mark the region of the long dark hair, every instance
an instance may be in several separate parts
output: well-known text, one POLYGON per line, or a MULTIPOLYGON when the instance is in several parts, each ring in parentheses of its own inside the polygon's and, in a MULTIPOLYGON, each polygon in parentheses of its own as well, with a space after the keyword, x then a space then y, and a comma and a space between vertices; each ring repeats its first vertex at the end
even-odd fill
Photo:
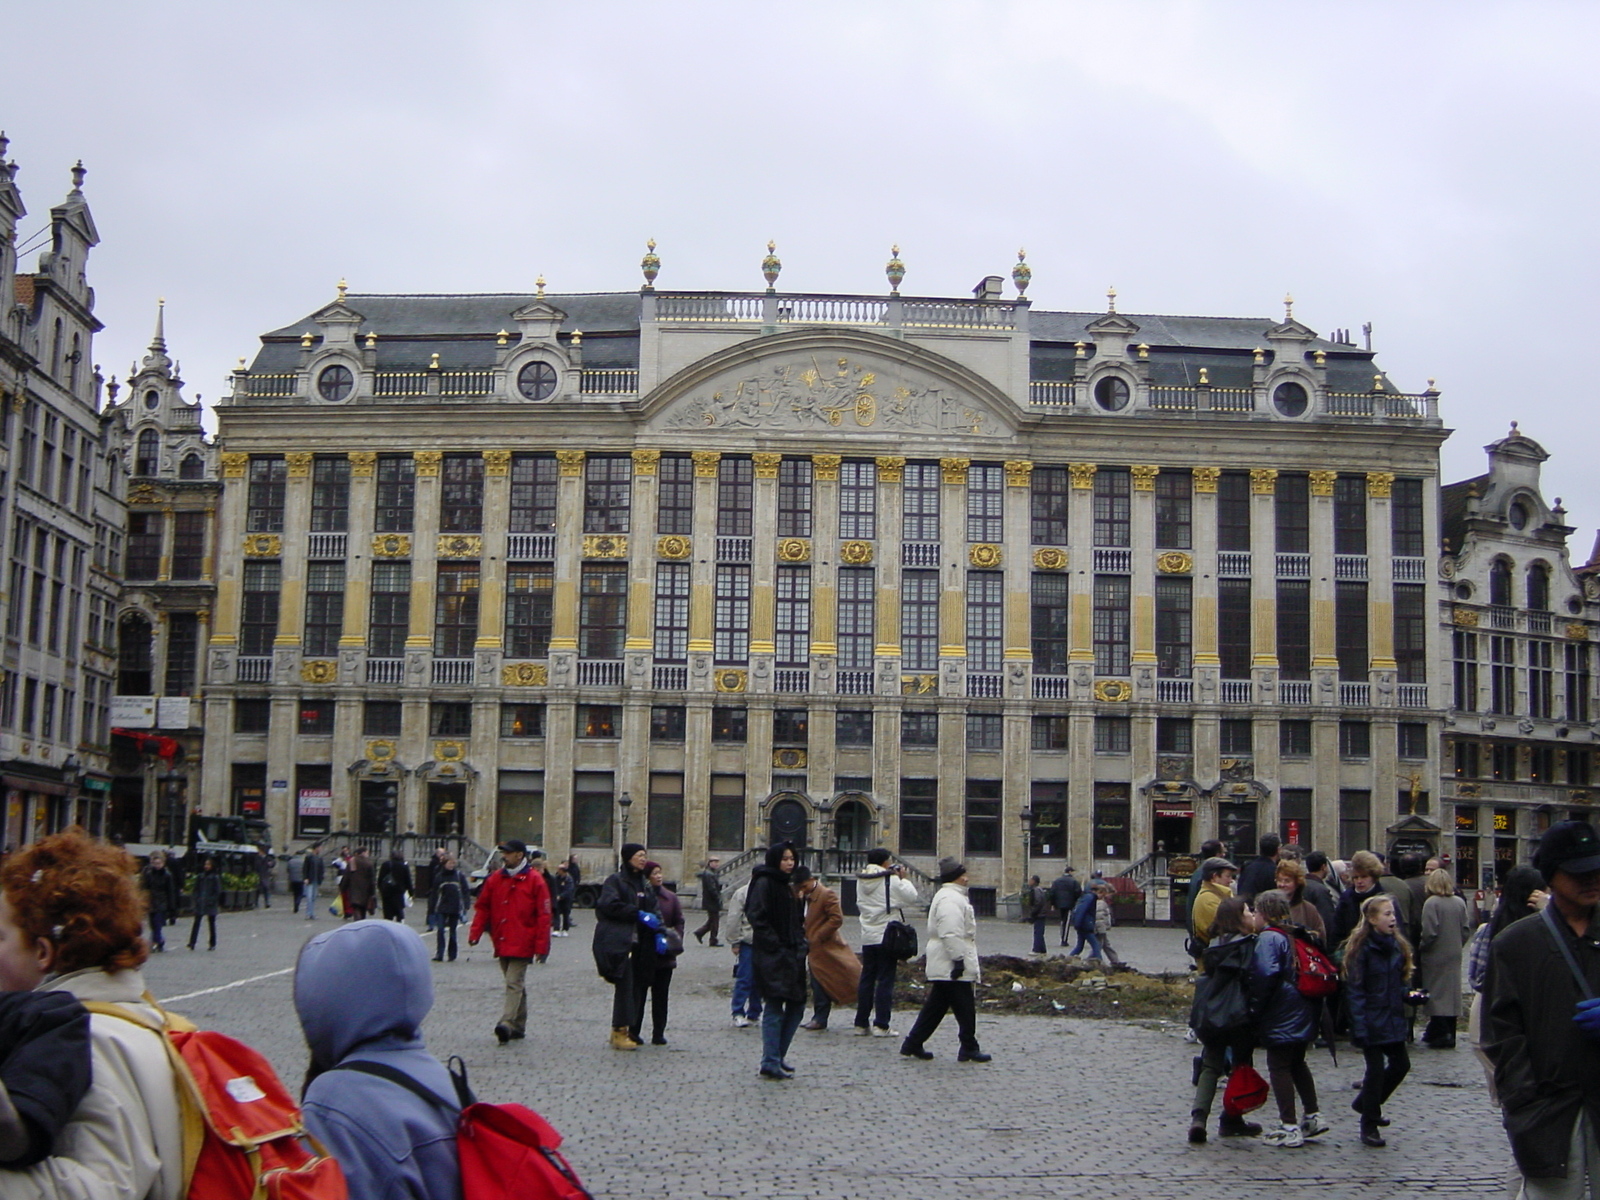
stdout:
POLYGON ((1250 903, 1243 898, 1234 896, 1221 901, 1216 911, 1211 929, 1211 939, 1213 945, 1223 936, 1242 936, 1250 932, 1244 925, 1245 914, 1250 910, 1250 903))
POLYGON ((1529 865, 1517 865, 1508 870, 1502 881, 1501 897, 1491 921, 1490 938, 1498 935, 1506 926, 1534 912, 1530 904, 1530 897, 1534 891, 1546 888, 1546 882, 1541 872, 1529 865))
MULTIPOLYGON (((1398 919, 1399 912, 1390 893, 1380 891, 1362 902, 1360 908, 1360 919, 1344 943, 1343 967, 1346 977, 1353 980, 1359 978, 1362 965, 1360 948, 1374 931, 1371 916, 1379 906, 1386 903, 1394 907, 1398 919)), ((1411 945, 1398 928, 1392 938, 1401 952, 1401 980, 1409 980, 1413 967, 1413 953, 1411 945)))

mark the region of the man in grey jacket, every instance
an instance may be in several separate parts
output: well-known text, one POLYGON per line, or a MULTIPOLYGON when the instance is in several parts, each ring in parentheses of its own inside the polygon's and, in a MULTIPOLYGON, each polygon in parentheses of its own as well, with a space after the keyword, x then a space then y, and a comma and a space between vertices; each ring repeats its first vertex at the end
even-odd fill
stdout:
POLYGON ((919 898, 915 887, 906 877, 904 865, 890 866, 891 854, 886 848, 876 848, 868 852, 868 867, 857 876, 857 898, 861 935, 862 969, 854 1027, 855 1034, 887 1037, 896 1035, 889 1025, 898 960, 883 946, 884 932, 891 919, 905 920, 905 908, 919 904, 919 898))
POLYGON ((732 1004, 732 1024, 738 1028, 744 1028, 761 1018, 763 1010, 762 999, 754 984, 753 965, 752 931, 745 914, 745 907, 749 886, 747 882, 733 893, 729 906, 729 923, 726 937, 735 959, 733 975, 732 1004))

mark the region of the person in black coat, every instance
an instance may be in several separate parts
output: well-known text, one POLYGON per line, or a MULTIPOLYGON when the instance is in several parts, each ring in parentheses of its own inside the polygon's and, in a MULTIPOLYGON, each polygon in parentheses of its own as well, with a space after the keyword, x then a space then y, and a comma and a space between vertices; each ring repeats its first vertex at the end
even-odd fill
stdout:
POLYGON ((406 895, 413 891, 412 874, 401 850, 395 849, 378 869, 377 884, 385 920, 404 921, 406 895))
POLYGON ((709 932, 711 946, 716 947, 722 944, 718 939, 723 902, 722 897, 723 886, 718 874, 720 859, 714 856, 707 860, 704 869, 698 873, 702 909, 706 915, 705 921, 694 933, 697 941, 704 942, 705 934, 709 932))
POLYGON ((614 986, 610 1046, 617 1050, 636 1050, 641 1043, 632 1037, 629 1030, 639 1022, 643 1012, 644 999, 654 976, 657 958, 656 934, 663 926, 658 899, 644 869, 649 857, 643 844, 627 843, 622 848, 619 870, 604 880, 596 904, 596 926, 592 947, 598 973, 614 986))
POLYGON ((765 1004, 762 1019, 763 1052, 759 1074, 765 1079, 783 1080, 794 1075, 785 1057, 802 1020, 806 998, 808 944, 804 936, 804 908, 790 881, 798 860, 793 843, 785 841, 768 848, 764 863, 753 871, 744 909, 751 928, 754 983, 765 1004))
POLYGON ((216 947, 216 920, 220 907, 222 882, 213 859, 206 856, 195 876, 192 896, 194 917, 187 948, 195 950, 203 918, 208 923, 209 935, 208 950, 214 951, 216 947))
POLYGON ((1250 860, 1244 865, 1235 887, 1235 894, 1251 902, 1260 893, 1275 889, 1276 861, 1282 841, 1275 835, 1266 833, 1259 840, 1259 856, 1250 860))
POLYGON ((165 950, 164 927, 177 917, 179 892, 176 877, 168 865, 165 851, 152 851, 148 864, 141 873, 141 883, 148 896, 148 917, 151 933, 151 944, 154 951, 161 952, 165 950))
POLYGON ((325 871, 323 860, 314 850, 308 849, 304 857, 302 868, 303 887, 305 895, 305 920, 316 920, 316 907, 325 871))
POLYGON ((464 873, 459 870, 456 859, 447 853, 433 873, 429 905, 435 918, 436 946, 435 962, 444 961, 448 947, 448 960, 454 962, 457 957, 457 928, 465 912, 470 890, 470 882, 464 873))
POLYGON ((1389 1124, 1382 1114, 1382 1107, 1409 1071, 1410 1062, 1406 1044, 1410 1025, 1405 1004, 1407 985, 1413 966, 1412 947, 1398 931, 1398 919, 1393 898, 1384 892, 1371 893, 1361 907, 1361 921, 1344 945, 1345 1008, 1349 1017, 1352 1044, 1365 1053, 1366 1071, 1361 1091, 1351 1106, 1361 1115, 1360 1140, 1371 1147, 1386 1144, 1378 1129, 1389 1124))
POLYGON ((1050 886, 1051 902, 1061 918, 1060 946, 1065 947, 1068 943, 1072 913, 1083 891, 1081 882, 1077 878, 1072 867, 1068 865, 1050 886))
POLYGON ((1484 991, 1483 1049, 1494 1065, 1496 1086, 1511 1147, 1529 1195, 1581 1195, 1584 1158, 1591 1176, 1600 1160, 1600 970, 1600 837, 1588 823, 1569 821, 1551 825, 1542 838, 1533 861, 1550 887, 1551 899, 1541 914, 1509 924, 1492 942, 1484 991), (1566 948, 1593 999, 1586 1000, 1561 948, 1566 948), (1545 1180, 1566 1180, 1570 1188, 1538 1184, 1545 1180))

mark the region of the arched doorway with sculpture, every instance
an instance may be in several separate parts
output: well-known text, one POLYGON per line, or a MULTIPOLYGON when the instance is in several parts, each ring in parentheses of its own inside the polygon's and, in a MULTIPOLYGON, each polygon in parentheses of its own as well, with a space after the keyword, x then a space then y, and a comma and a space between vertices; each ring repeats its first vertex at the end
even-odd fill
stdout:
POLYGON ((759 806, 767 829, 767 845, 771 846, 783 841, 794 843, 799 860, 806 863, 811 855, 816 807, 805 793, 793 790, 782 790, 771 793, 759 806))

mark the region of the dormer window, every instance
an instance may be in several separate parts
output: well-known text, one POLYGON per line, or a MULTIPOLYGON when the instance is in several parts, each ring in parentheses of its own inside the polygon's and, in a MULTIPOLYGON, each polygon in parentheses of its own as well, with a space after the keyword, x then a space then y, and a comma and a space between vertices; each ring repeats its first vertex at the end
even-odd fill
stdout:
POLYGON ((180 465, 179 478, 183 480, 200 480, 205 478, 205 463, 199 454, 190 453, 183 458, 180 465))
POLYGON ((1278 385, 1273 394, 1273 403, 1278 412, 1285 417, 1295 418, 1304 414, 1308 406, 1309 398, 1305 387, 1297 382, 1289 381, 1278 385))
POLYGON ((541 401, 549 399, 557 389, 557 373, 551 364, 541 361, 526 363, 519 371, 517 377, 518 390, 525 399, 532 401, 541 401))
POLYGON ((317 378, 317 390, 322 399, 329 402, 340 402, 347 398, 353 389, 354 381, 351 371, 343 365, 335 364, 322 369, 317 378))
POLYGON ((1528 506, 1519 499, 1510 506, 1508 517, 1510 525, 1517 530, 1523 530, 1527 525, 1530 519, 1530 512, 1528 506))
POLYGON ((145 392, 143 398, 144 407, 148 410, 154 410, 160 407, 160 395, 158 391, 154 389, 150 389, 145 392))
POLYGON ((138 476, 153 476, 157 474, 159 462, 160 438, 156 430, 147 428, 138 434, 135 467, 134 474, 138 476))
POLYGON ((1130 396, 1130 390, 1126 381, 1117 376, 1106 376, 1097 382, 1094 389, 1094 396, 1097 404, 1106 411, 1119 411, 1127 406, 1130 396))

